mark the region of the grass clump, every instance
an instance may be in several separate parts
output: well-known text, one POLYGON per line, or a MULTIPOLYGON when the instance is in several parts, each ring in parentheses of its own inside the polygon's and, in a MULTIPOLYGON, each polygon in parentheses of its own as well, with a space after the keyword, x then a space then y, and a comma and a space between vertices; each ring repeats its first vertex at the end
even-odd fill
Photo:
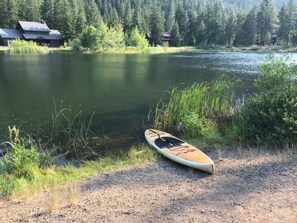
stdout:
POLYGON ((205 83, 195 84, 188 88, 181 90, 175 88, 169 93, 169 98, 168 102, 164 102, 168 96, 168 95, 164 95, 157 105, 154 116, 154 127, 160 129, 176 132, 178 130, 183 133, 184 133, 187 138, 203 138, 210 142, 222 142, 226 127, 233 119, 234 111, 235 93, 236 81, 227 79, 224 77, 212 83, 205 83))
POLYGON ((55 148, 59 148, 58 149, 61 154, 61 152, 68 155, 68 157, 82 159, 86 159, 97 156, 96 152, 94 151, 90 142, 90 137, 94 135, 90 129, 90 127, 94 113, 92 115, 90 119, 88 120, 82 118, 82 111, 77 112, 79 113, 74 113, 71 107, 65 107, 62 101, 58 107, 54 99, 54 109, 52 115, 51 137, 48 144, 55 148))
POLYGON ((16 40, 11 42, 8 48, 10 53, 26 54, 43 53, 48 53, 49 51, 48 47, 46 47, 38 46, 37 43, 30 41, 20 40, 16 40))

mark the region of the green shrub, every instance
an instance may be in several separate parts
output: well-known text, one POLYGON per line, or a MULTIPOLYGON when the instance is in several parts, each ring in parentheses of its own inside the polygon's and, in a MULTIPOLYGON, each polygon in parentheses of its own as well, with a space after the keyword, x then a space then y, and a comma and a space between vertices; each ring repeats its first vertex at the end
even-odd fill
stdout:
POLYGON ((70 44, 72 51, 77 52, 81 52, 83 49, 81 45, 82 45, 80 39, 77 38, 73 39, 70 43, 70 44))
POLYGON ((37 53, 47 53, 49 52, 49 48, 47 47, 38 46, 37 43, 31 41, 19 40, 14 40, 16 41, 12 41, 9 46, 9 52, 12 53, 30 54, 37 53))
POLYGON ((103 50, 116 49, 120 49, 124 47, 125 45, 124 38, 124 34, 122 26, 118 25, 114 27, 110 27, 106 33, 103 39, 102 46, 103 50))
POLYGON ((127 45, 131 46, 136 47, 141 50, 144 50, 149 47, 149 44, 144 35, 141 34, 137 27, 131 32, 131 34, 129 38, 128 36, 127 45))
POLYGON ((286 62, 284 58, 279 59, 271 57, 267 62, 262 64, 260 68, 261 74, 255 81, 255 86, 258 88, 256 93, 248 99, 241 112, 237 124, 239 131, 239 135, 244 142, 252 143, 271 144, 275 144, 279 145, 297 143, 297 98, 296 65, 286 62))
POLYGON ((4 172, 15 175, 15 176, 20 177, 31 178, 33 177, 30 170, 35 167, 39 167, 39 154, 37 150, 34 146, 30 145, 30 149, 27 149, 23 140, 19 136, 19 131, 15 126, 12 128, 9 127, 10 135, 10 140, 11 150, 6 154, 5 155, 3 161, 1 162, 4 172))
POLYGON ((82 47, 87 48, 93 50, 97 50, 99 48, 100 34, 97 29, 93 26, 89 26, 85 28, 82 33, 80 42, 82 47))

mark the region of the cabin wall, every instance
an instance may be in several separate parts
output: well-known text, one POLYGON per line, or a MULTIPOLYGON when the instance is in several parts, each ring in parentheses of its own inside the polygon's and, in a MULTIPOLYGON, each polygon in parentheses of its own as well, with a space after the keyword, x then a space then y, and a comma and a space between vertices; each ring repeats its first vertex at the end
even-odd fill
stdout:
POLYGON ((0 38, 0 45, 3 46, 8 46, 9 44, 9 40, 8 39, 4 39, 0 38))
POLYGON ((59 47, 64 45, 64 41, 62 40, 51 40, 50 43, 50 47, 59 47))

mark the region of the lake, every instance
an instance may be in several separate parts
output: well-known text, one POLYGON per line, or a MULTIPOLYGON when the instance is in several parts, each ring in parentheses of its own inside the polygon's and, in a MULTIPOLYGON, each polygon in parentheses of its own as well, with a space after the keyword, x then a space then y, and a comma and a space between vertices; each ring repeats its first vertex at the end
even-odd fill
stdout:
POLYGON ((89 120, 94 111, 91 128, 93 132, 102 136, 129 136, 141 139, 144 128, 150 124, 147 118, 148 112, 157 102, 165 90, 170 90, 174 87, 184 88, 191 85, 195 82, 210 81, 215 79, 224 74, 233 77, 240 77, 248 88, 253 80, 258 74, 258 67, 268 54, 253 53, 179 53, 178 54, 156 55, 92 55, 70 54, 20 55, 0 54, 0 141, 6 140, 8 136, 8 125, 18 125, 22 132, 31 135, 46 135, 51 124, 51 115, 54 108, 54 101, 58 106, 65 107, 71 106, 74 115, 81 110, 84 119, 89 120))

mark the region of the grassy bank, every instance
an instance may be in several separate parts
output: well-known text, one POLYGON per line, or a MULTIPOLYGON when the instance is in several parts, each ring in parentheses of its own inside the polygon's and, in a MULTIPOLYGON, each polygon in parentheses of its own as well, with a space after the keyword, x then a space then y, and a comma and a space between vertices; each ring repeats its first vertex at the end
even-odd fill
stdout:
POLYGON ((156 160, 158 156, 153 150, 144 145, 131 147, 128 153, 101 158, 95 161, 87 161, 82 163, 79 168, 70 164, 66 166, 60 167, 51 166, 47 167, 38 166, 31 163, 32 162, 27 163, 22 167, 25 172, 20 175, 15 172, 0 174, 0 197, 30 197, 42 190, 54 188, 55 186, 59 186, 85 178, 93 176, 113 170, 135 165, 151 162, 156 160))
MULTIPOLYGON (((239 47, 213 46, 207 46, 205 47, 150 47, 144 50, 140 50, 136 48, 131 47, 127 47, 119 49, 114 49, 104 50, 93 52, 87 50, 82 53, 91 54, 165 54, 184 53, 182 52, 189 53, 214 52, 250 52, 267 53, 271 52, 282 53, 297 53, 297 47, 277 46, 261 46, 239 47)), ((68 47, 54 48, 47 48, 47 52, 43 51, 41 53, 69 53, 73 52, 69 46, 68 47)), ((0 46, 0 52, 9 52, 9 47, 4 46, 0 46)))

